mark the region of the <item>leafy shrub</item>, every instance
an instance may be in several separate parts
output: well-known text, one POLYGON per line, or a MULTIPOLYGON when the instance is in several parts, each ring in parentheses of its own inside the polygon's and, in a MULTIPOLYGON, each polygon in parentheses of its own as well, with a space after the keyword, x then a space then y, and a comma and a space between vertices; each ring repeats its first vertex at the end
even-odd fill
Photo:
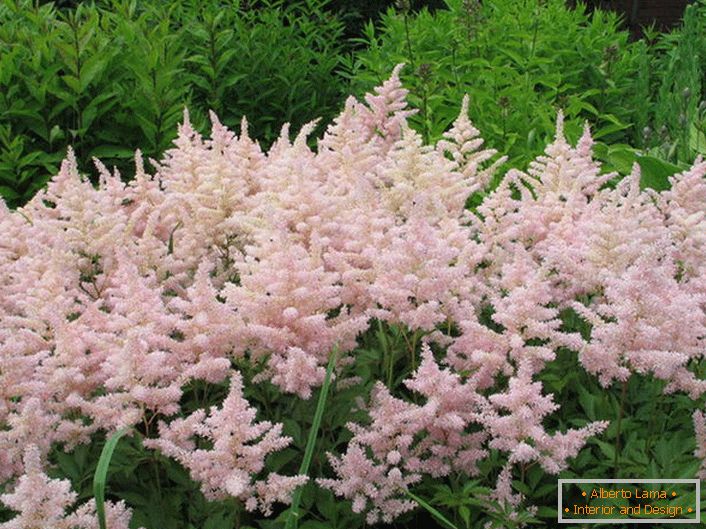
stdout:
POLYGON ((643 107, 648 111, 648 119, 642 125, 637 144, 667 160, 680 164, 687 164, 698 155, 706 155, 706 2, 701 0, 686 7, 682 25, 671 33, 649 36, 654 42, 651 48, 650 63, 645 65, 641 71, 648 77, 645 81, 649 87, 643 107))
POLYGON ((628 33, 621 30, 617 14, 597 10, 589 17, 582 5, 570 10, 562 0, 534 0, 523 2, 508 0, 447 0, 447 10, 438 10, 431 14, 425 9, 413 17, 407 10, 389 10, 383 18, 379 30, 370 25, 366 28, 365 43, 369 48, 357 54, 349 69, 353 93, 361 93, 377 83, 394 64, 404 62, 409 65, 404 79, 411 89, 410 99, 421 110, 412 122, 426 139, 438 139, 454 118, 451 103, 469 92, 471 98, 470 114, 491 143, 509 157, 508 166, 523 166, 539 153, 551 135, 557 109, 563 109, 569 136, 577 138, 586 119, 594 126, 594 138, 609 143, 628 140, 637 114, 643 106, 636 85, 643 50, 628 42, 628 33))
POLYGON ((8 0, 0 8, 0 192, 12 206, 26 202, 46 181, 43 175, 55 173, 68 145, 72 145, 80 167, 87 171, 94 155, 124 171, 138 145, 148 157, 158 157, 171 143, 185 105, 190 107, 195 125, 206 125, 208 110, 216 110, 227 125, 236 126, 245 114, 256 116, 250 126, 265 145, 273 141, 284 121, 298 126, 318 115, 330 119, 339 102, 343 85, 335 73, 340 61, 342 23, 322 9, 324 3, 315 0, 287 6, 282 2, 257 2, 258 9, 216 2, 168 2, 143 4, 128 0, 80 5, 73 9, 59 11, 50 4, 39 6, 29 0, 8 0))
MULTIPOLYGON (((589 129, 573 147, 566 138, 560 114, 554 140, 526 171, 510 170, 495 190, 487 190, 499 161, 468 118, 468 99, 442 140, 428 146, 407 124, 411 115, 397 70, 362 103, 350 97, 314 151, 306 144, 314 123, 306 124, 291 142, 288 127, 266 153, 249 137, 246 122, 237 136, 213 118, 211 138, 204 139, 188 121, 180 126, 178 138, 151 176, 138 155, 135 179, 126 184, 99 164, 99 186, 86 180, 71 153, 47 188, 16 212, 0 206, 0 360, 0 500, 11 509, 2 528, 89 525, 94 515, 84 491, 102 435, 126 428, 131 433, 116 454, 115 475, 108 480, 109 498, 132 505, 136 523, 151 527, 280 527, 294 516, 281 507, 308 476, 297 475, 312 412, 311 398, 325 380, 333 349, 336 375, 319 436, 307 447, 312 469, 302 497, 308 527, 360 527, 380 520, 407 523, 419 504, 441 519, 427 499, 466 527, 514 527, 555 519, 556 475, 705 475, 706 436, 703 416, 706 271, 706 161, 672 177, 667 191, 641 190, 639 170, 621 181, 594 162, 589 129), (480 200, 472 213, 465 206, 471 194, 480 200), (685 423, 693 415, 697 444, 685 423), (275 517, 259 521, 256 511, 275 517)), ((109 503, 114 529, 129 526, 124 503, 109 503)))

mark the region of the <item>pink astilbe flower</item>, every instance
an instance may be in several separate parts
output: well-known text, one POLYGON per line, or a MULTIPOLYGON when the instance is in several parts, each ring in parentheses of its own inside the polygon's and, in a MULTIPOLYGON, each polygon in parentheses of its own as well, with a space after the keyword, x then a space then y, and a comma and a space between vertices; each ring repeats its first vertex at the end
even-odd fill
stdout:
MULTIPOLYGON (((43 471, 39 451, 36 446, 30 445, 25 449, 24 460, 25 472, 19 479, 13 491, 0 495, 0 501, 18 514, 13 519, 0 525, 0 529, 92 529, 98 529, 98 520, 95 510, 95 501, 91 500, 70 512, 77 499, 78 494, 71 490, 71 483, 67 480, 50 479, 43 471)), ((105 505, 106 522, 111 529, 128 529, 132 513, 121 500, 118 504, 107 501, 105 505)))
POLYGON ((399 73, 404 65, 399 63, 393 70, 391 77, 380 86, 374 89, 375 94, 365 94, 365 100, 368 104, 367 108, 362 105, 357 108, 358 118, 363 125, 367 138, 374 138, 382 144, 384 148, 390 146, 399 138, 407 117, 417 112, 416 110, 406 110, 407 106, 406 97, 408 91, 402 87, 399 77, 399 73))
POLYGON ((360 445, 355 439, 348 444, 346 452, 339 457, 334 457, 329 454, 329 462, 340 479, 321 479, 317 480, 320 485, 333 491, 336 495, 344 497, 352 501, 352 510, 356 513, 366 512, 367 523, 373 524, 380 520, 389 523, 396 517, 415 508, 416 503, 404 497, 402 492, 422 478, 417 474, 403 475, 399 468, 394 466, 400 462, 399 452, 392 450, 389 459, 378 462, 368 457, 365 447, 360 445))
POLYGON ((457 217, 462 216, 466 198, 471 193, 461 173, 454 171, 455 165, 429 146, 424 146, 420 135, 407 126, 402 131, 402 136, 392 147, 376 172, 374 184, 384 208, 399 218, 406 218, 414 214, 427 216, 433 221, 440 218, 457 217))
MULTIPOLYGON (((563 118, 560 113, 557 122, 556 140, 546 148, 545 155, 532 162, 527 174, 514 170, 509 171, 496 190, 491 193, 477 209, 483 221, 480 227, 480 238, 487 248, 486 261, 489 265, 485 271, 486 276, 496 273, 498 267, 513 260, 515 253, 519 250, 528 250, 538 266, 546 266, 546 273, 556 274, 562 270, 555 269, 553 261, 545 253, 557 247, 556 238, 568 239, 567 244, 561 244, 556 252, 560 257, 559 261, 566 266, 574 251, 573 244, 581 242, 581 232, 577 232, 575 226, 583 211, 590 206, 601 186, 616 175, 612 174, 601 175, 599 165, 592 159, 591 148, 592 141, 587 127, 577 147, 573 149, 565 139, 563 132, 563 118)), ((558 277, 554 280, 558 283, 564 278, 558 277)))
POLYGON ((58 440, 56 429, 62 424, 60 415, 49 412, 38 398, 34 397, 22 401, 17 409, 6 416, 3 421, 9 428, 0 431, 0 485, 13 477, 20 475, 27 470, 23 458, 27 446, 31 446, 37 457, 43 457, 49 453, 52 443, 58 440))
POLYGON ((448 131, 443 134, 443 139, 438 142, 436 146, 437 151, 451 157, 454 163, 454 168, 465 177, 448 191, 448 195, 455 195, 463 208, 468 194, 486 187, 495 170, 507 160, 506 156, 500 157, 485 169, 481 168, 483 163, 494 157, 498 152, 494 149, 480 149, 485 142, 480 136, 480 131, 473 125, 468 116, 469 104, 469 97, 466 93, 462 101, 462 107, 459 115, 448 131))
POLYGON ((581 429, 550 435, 545 431, 541 421, 559 407, 550 396, 542 394, 542 384, 532 380, 532 370, 529 363, 522 363, 519 367, 516 375, 510 378, 506 392, 491 395, 488 399, 490 406, 482 415, 481 420, 491 437, 489 446, 509 453, 509 464, 537 462, 549 473, 556 474, 567 466, 566 459, 575 457, 589 436, 599 433, 609 425, 604 421, 594 422, 581 429))
POLYGON ((489 498, 496 501, 505 507, 508 507, 512 509, 517 509, 525 498, 523 494, 514 492, 512 485, 512 464, 510 463, 505 465, 498 476, 495 487, 489 496, 489 498))
POLYGON ((415 216, 401 226, 393 228, 389 231, 390 243, 373 260, 375 278, 369 287, 371 298, 379 308, 370 310, 371 315, 394 324, 402 323, 410 328, 431 332, 440 324, 453 319, 466 308, 464 302, 473 296, 475 286, 471 276, 475 243, 470 240, 468 229, 450 219, 436 226, 422 216, 415 216))
POLYGON ((640 169, 636 164, 631 174, 622 180, 614 190, 606 189, 597 193, 576 219, 558 224, 546 238, 536 246, 537 253, 542 256, 543 265, 551 272, 554 283, 560 289, 562 299, 573 300, 578 296, 599 292, 605 288, 606 280, 618 276, 637 261, 647 248, 658 246, 664 248, 668 247, 669 234, 662 221, 661 216, 649 194, 640 192, 640 169))
POLYGON ((259 510, 266 514, 270 514, 273 501, 289 502, 293 489, 307 481, 306 475, 288 477, 270 474, 262 481, 255 478, 264 472, 266 455, 286 448, 292 442, 291 438, 282 435, 282 425, 255 421, 256 411, 243 397, 242 376, 236 372, 232 375, 229 393, 220 408, 211 407, 208 414, 203 410, 199 410, 183 419, 175 419, 168 424, 159 422, 159 438, 145 441, 146 446, 157 449, 181 463, 188 470, 193 479, 200 482, 202 491, 209 500, 223 499, 230 496, 243 500, 248 510, 259 510), (211 443, 212 448, 201 448, 202 444, 198 439, 211 443))
POLYGON ((665 216, 664 222, 674 238, 676 250, 675 258, 680 265, 680 272, 684 281, 689 283, 689 288, 694 288, 702 293, 706 293, 706 213, 703 208, 706 201, 706 162, 698 158, 693 166, 688 170, 670 177, 670 188, 660 193, 660 207, 665 216))
POLYGON ((348 424, 354 435, 345 454, 339 457, 329 454, 329 459, 338 479, 319 479, 319 484, 352 501, 354 512, 367 511, 368 523, 374 523, 380 519, 387 522, 416 506, 406 498, 404 491, 427 475, 440 478, 456 470, 473 475, 477 470, 476 463, 488 453, 480 447, 486 435, 481 431, 466 433, 467 427, 474 422, 482 400, 473 387, 463 383, 458 375, 438 367, 429 348, 425 343, 423 347, 423 361, 413 376, 404 383, 411 389, 427 398, 425 405, 416 405, 393 397, 385 387, 378 383, 375 389, 370 410, 371 424, 367 426, 348 424))
POLYGON ((495 377, 499 375, 512 376, 515 372, 515 365, 522 363, 533 373, 539 373, 546 364, 555 359, 555 350, 560 347, 578 348, 583 344, 578 334, 562 331, 558 308, 553 306, 555 290, 546 273, 536 264, 528 250, 518 247, 512 259, 499 268, 497 275, 489 277, 481 292, 485 293, 484 303, 492 309, 491 319, 494 329, 480 323, 482 304, 472 304, 472 309, 456 320, 461 333, 448 348, 446 361, 457 370, 466 374, 476 383, 479 389, 488 389, 495 385, 495 377), (531 340, 534 344, 528 345, 531 340))
POLYGON ((494 386, 496 377, 500 375, 510 376, 513 372, 513 367, 510 362, 508 353, 514 345, 521 346, 521 341, 513 340, 510 335, 499 333, 482 324, 474 317, 467 317, 458 324, 461 333, 447 349, 446 361, 456 372, 466 374, 474 383, 479 390, 485 390, 494 386))
POLYGON ((176 413, 179 408, 178 402, 181 397, 180 358, 174 352, 174 339, 171 335, 177 326, 178 316, 166 312, 154 275, 142 276, 137 267, 125 256, 105 291, 106 307, 109 313, 105 323, 110 338, 102 344, 104 357, 101 369, 104 374, 103 384, 109 393, 86 402, 84 397, 77 394, 71 399, 72 404, 86 407, 89 413, 100 426, 106 428, 118 428, 134 424, 140 420, 145 409, 168 415, 176 413))
POLYGON ((228 305, 240 314, 245 324, 245 330, 252 339, 249 348, 251 358, 258 359, 268 355, 268 365, 274 377, 273 382, 306 398, 311 395, 311 387, 319 385, 323 380, 324 371, 314 366, 326 364, 330 352, 336 344, 345 352, 355 347, 355 336, 367 326, 366 316, 349 317, 346 308, 341 308, 339 274, 326 271, 321 258, 308 252, 300 245, 289 244, 284 240, 273 238, 262 243, 256 248, 250 248, 246 260, 238 265, 240 285, 228 284, 224 290, 228 305), (329 313, 340 308, 339 314, 333 315, 329 313), (291 369, 298 366, 304 370, 291 369))
POLYGON ((164 200, 159 209, 160 221, 154 233, 165 242, 170 236, 173 242, 171 256, 161 256, 162 260, 175 262, 171 272, 178 276, 181 270, 193 270, 201 259, 212 254, 216 247, 227 248, 229 238, 247 234, 251 222, 249 216, 251 198, 259 189, 258 178, 266 157, 257 145, 247 136, 247 122, 243 121, 239 139, 224 127, 212 113, 212 135, 210 140, 204 140, 193 128, 186 115, 175 144, 176 148, 165 153, 165 160, 159 164, 156 176, 165 188, 164 200))
POLYGON ((625 381, 633 371, 641 374, 652 373, 657 378, 668 381, 665 391, 670 392, 677 390, 685 391, 695 399, 706 390, 706 381, 697 379, 687 367, 689 360, 703 358, 706 333, 706 315, 702 309, 704 301, 703 296, 691 294, 675 279, 676 271, 674 263, 659 257, 659 251, 643 255, 623 275, 606 278, 603 301, 586 308, 578 304, 573 305, 593 326, 591 339, 580 352, 580 360, 588 371, 597 374, 602 384, 607 385, 614 380, 625 381))
POLYGON ((243 357, 247 343, 247 336, 244 323, 237 312, 232 310, 226 303, 218 299, 220 291, 214 286, 211 279, 207 262, 202 262, 196 272, 193 284, 186 289, 183 298, 170 291, 170 299, 167 303, 167 308, 183 316, 175 322, 175 330, 180 336, 179 344, 172 344, 172 348, 178 355, 183 364, 180 375, 183 380, 200 379, 214 383, 226 379, 230 372, 231 358, 243 357))
POLYGON ((545 363, 554 359, 554 350, 559 347, 576 347, 580 342, 578 335, 560 331, 561 321, 556 303, 556 291, 545 271, 534 263, 528 251, 519 248, 514 256, 503 265, 499 276, 490 281, 495 288, 488 294, 488 300, 493 309, 492 321, 503 327, 503 334, 508 335, 513 351, 509 356, 517 360, 532 357, 532 370, 537 373, 545 363), (530 340, 538 341, 543 345, 526 346, 525 343, 530 340))
POLYGON ((319 159, 308 147, 306 143, 307 136, 311 134, 315 123, 313 122, 305 125, 291 144, 288 137, 288 127, 284 127, 280 138, 271 148, 267 155, 267 171, 263 171, 259 179, 260 190, 253 198, 251 211, 257 231, 264 239, 268 239, 272 232, 286 233, 290 240, 314 251, 326 246, 339 228, 340 209, 347 200, 345 194, 337 194, 333 184, 329 179, 328 171, 331 167, 323 163, 319 159))

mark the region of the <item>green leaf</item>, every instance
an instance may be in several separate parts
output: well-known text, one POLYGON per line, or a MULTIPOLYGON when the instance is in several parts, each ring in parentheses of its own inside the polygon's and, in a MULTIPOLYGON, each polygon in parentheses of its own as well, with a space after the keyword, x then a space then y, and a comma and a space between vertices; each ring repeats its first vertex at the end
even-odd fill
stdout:
POLYGON ((458 529, 457 526, 450 521, 441 513, 436 509, 425 501, 411 492, 409 491, 404 491, 408 496, 415 501, 426 510, 444 526, 448 529, 458 529))
POLYGON ((74 481, 78 481, 81 476, 81 472, 79 467, 72 454, 68 454, 63 452, 58 452, 56 455, 58 464, 63 474, 70 478, 74 481))
POLYGON ((20 196, 16 191, 9 187, 5 186, 0 186, 0 196, 1 196, 6 199, 14 200, 19 198, 20 196))
MULTIPOLYGON (((325 406, 328 393, 330 387, 332 374, 336 359, 338 355, 338 346, 336 345, 330 355, 325 377, 318 399, 312 426, 310 430, 304 457, 299 470, 299 475, 308 475, 309 468, 313 457, 313 453, 325 406)), ((288 512, 286 523, 287 529, 295 529, 298 527, 299 507, 301 500, 304 487, 300 486, 294 493, 291 506, 288 512)))
POLYGON ((100 529, 106 529, 105 508, 105 488, 108 470, 113 453, 119 441, 130 429, 122 429, 112 435, 107 441, 102 450, 95 473, 93 486, 96 508, 100 529))
POLYGON ((609 162, 615 170, 624 175, 631 173, 632 167, 636 160, 636 154, 633 149, 623 148, 609 148, 607 157, 609 162))
POLYGON ((269 456, 268 461, 268 468, 275 472, 280 471, 284 466, 295 458, 297 454, 296 450, 289 449, 285 449, 285 450, 273 453, 269 456))
POLYGON ((591 440, 596 444, 597 444, 600 450, 607 459, 609 461, 613 461, 615 456, 615 447, 610 444, 595 438, 591 440))
POLYGON ((613 123, 602 127, 595 131, 591 136, 595 139, 599 139, 614 133, 622 131, 628 129, 629 125, 613 123))
POLYGON ((62 139, 66 136, 59 125, 54 125, 50 131, 49 138, 49 143, 53 143, 55 141, 59 139, 62 139))
POLYGON ((94 148, 90 153, 90 157, 103 158, 132 158, 135 154, 134 150, 116 145, 102 145, 94 148))
POLYGON ((103 53, 97 54, 86 61, 81 71, 80 86, 80 91, 82 92, 86 90, 96 77, 107 65, 107 59, 104 51, 103 53))
POLYGON ((524 68, 525 58, 520 55, 516 52, 512 50, 505 48, 498 48, 498 51, 504 54, 517 64, 519 66, 524 68))
POLYGON ((596 408, 596 397, 586 390, 582 385, 578 384, 576 387, 579 393, 579 402, 589 420, 593 421, 597 419, 596 408))
POLYGON ((652 156, 638 156, 637 161, 640 166, 641 172, 640 186, 642 189, 649 188, 659 191, 667 190, 670 186, 669 177, 680 172, 680 167, 652 156))
POLYGON ((79 80, 75 75, 71 74, 66 74, 61 76, 61 78, 72 91, 75 94, 80 94, 82 90, 81 91, 81 86, 79 80))
POLYGON ((219 513, 209 517, 203 525, 203 529, 222 529, 226 527, 233 527, 233 515, 228 513, 219 513))
POLYGON ((466 506, 465 505, 461 505, 458 510, 460 516, 466 525, 467 527, 470 523, 470 517, 471 513, 470 509, 466 506))

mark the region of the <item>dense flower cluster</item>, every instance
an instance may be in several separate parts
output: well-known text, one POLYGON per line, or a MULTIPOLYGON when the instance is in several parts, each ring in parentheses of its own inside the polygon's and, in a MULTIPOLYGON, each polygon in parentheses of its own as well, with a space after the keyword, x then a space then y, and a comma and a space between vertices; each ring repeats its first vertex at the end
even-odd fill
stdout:
MULTIPOLYGON (((78 495, 71 490, 71 483, 67 480, 50 479, 43 471, 39 449, 31 444, 25 451, 24 460, 24 473, 19 479, 13 492, 0 495, 0 501, 19 514, 8 522, 0 524, 0 529, 35 529, 39 527, 49 529, 98 529, 98 520, 95 513, 95 500, 84 503, 70 513, 66 512, 76 501, 78 495)), ((116 504, 108 501, 105 505, 106 524, 113 529, 128 529, 131 513, 122 501, 116 504)))
MULTIPOLYGON (((328 354, 336 345, 342 356, 338 366, 355 361, 357 339, 373 318, 423 337, 421 363, 404 385, 417 399, 403 399, 378 382, 368 409, 370 422, 350 425, 353 437, 345 453, 329 456, 335 476, 318 482, 345 497, 372 522, 390 519, 416 506, 404 492, 424 477, 474 472, 492 448, 505 457, 493 498, 514 508, 522 498, 511 489, 513 467, 537 462, 547 473, 557 474, 606 423, 597 422, 563 432, 545 430, 545 419, 559 408, 537 377, 562 347, 576 352, 583 367, 606 385, 645 372, 667 382, 667 391, 683 391, 697 399, 706 389, 706 381, 696 378, 692 365, 703 357, 706 333, 706 163, 699 160, 689 171, 673 176, 671 190, 660 193, 640 189, 638 168, 615 187, 593 159, 589 130, 574 148, 565 140, 559 115, 556 139, 525 173, 512 169, 472 214, 465 206, 470 194, 484 190, 502 159, 486 148, 467 116, 467 97, 459 117, 437 146, 426 146, 407 124, 408 111, 397 69, 363 104, 352 97, 313 151, 306 143, 314 124, 306 125, 291 142, 288 127, 266 154, 248 135, 245 119, 239 137, 222 126, 214 115, 211 139, 202 138, 185 119, 174 146, 149 176, 138 152, 136 177, 126 184, 99 163, 98 187, 79 174, 71 152, 50 184, 26 206, 12 213, 0 200, 0 404, 0 482, 13 491, 0 499, 21 514, 5 527, 55 526, 74 498, 63 482, 47 481, 40 463, 56 443, 71 448, 100 430, 108 432, 160 418, 158 435, 146 443, 184 464, 209 498, 235 497, 268 514, 273 502, 285 502, 305 477, 264 474, 265 456, 288 445, 280 425, 256 420, 257 411, 246 401, 234 360, 262 367, 257 380, 269 380, 283 391, 306 399, 323 381, 328 354), (232 383, 223 405, 177 418, 184 386, 195 380, 232 383), (25 521, 38 490, 55 491, 50 509, 35 511, 47 522, 25 521), (569 310, 591 326, 590 338, 564 328, 560 314, 569 310)), ((703 416, 694 415, 700 442, 704 444, 703 416)), ((124 507, 117 506, 114 519, 124 520, 124 507)), ((91 526, 78 517, 73 526, 91 526)))
POLYGON ((282 425, 263 422, 253 424, 256 412, 243 397, 242 377, 237 373, 232 376, 230 391, 220 410, 212 409, 207 417, 204 410, 199 410, 184 419, 177 419, 168 424, 160 423, 160 438, 145 441, 146 446, 156 448, 166 455, 174 458, 190 471, 192 476, 202 484, 202 491, 207 499, 222 499, 229 496, 241 499, 249 510, 259 509, 269 514, 273 501, 286 501, 294 488, 306 482, 306 476, 286 477, 272 473, 265 481, 252 482, 252 477, 261 473, 264 467, 264 459, 269 453, 286 448, 292 439, 281 435, 282 425), (201 437, 213 446, 209 449, 199 448, 193 437, 201 437))

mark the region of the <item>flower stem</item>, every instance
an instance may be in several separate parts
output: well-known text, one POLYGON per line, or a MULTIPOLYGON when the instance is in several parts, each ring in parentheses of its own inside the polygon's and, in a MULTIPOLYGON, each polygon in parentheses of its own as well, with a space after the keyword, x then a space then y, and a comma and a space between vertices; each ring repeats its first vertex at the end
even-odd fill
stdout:
MULTIPOLYGON (((313 457, 313 453, 321 423, 322 418, 328 393, 331 383, 332 372, 334 367, 339 347, 335 346, 330 356, 324 381, 319 396, 312 424, 305 449, 304 458, 300 467, 299 475, 308 475, 310 465, 313 457)), ((286 529, 296 529, 298 525, 299 512, 298 511, 304 486, 299 486, 293 494, 292 504, 287 517, 286 524, 286 529)))
POLYGON ((617 420, 617 428, 615 445, 613 466, 614 470, 614 477, 618 478, 618 467, 619 453, 621 449, 621 424, 624 413, 625 406, 628 386, 628 380, 624 380, 622 384, 620 404, 619 412, 617 420))

